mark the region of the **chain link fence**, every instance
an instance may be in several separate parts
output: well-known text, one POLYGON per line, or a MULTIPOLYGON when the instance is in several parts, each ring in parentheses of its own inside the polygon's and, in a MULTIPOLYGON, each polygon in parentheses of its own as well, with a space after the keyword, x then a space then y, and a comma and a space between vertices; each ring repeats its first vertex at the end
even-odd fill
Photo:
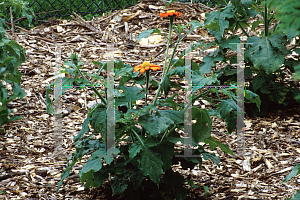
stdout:
MULTIPOLYGON (((92 19, 94 16, 97 17, 115 10, 127 8, 136 4, 139 3, 138 0, 28 0, 29 7, 33 9, 35 14, 31 27, 27 24, 25 18, 15 18, 14 20, 16 24, 22 27, 26 28, 31 28, 39 25, 45 22, 51 18, 67 19, 71 19, 70 15, 74 12, 82 16, 88 20, 92 19)), ((192 3, 201 3, 211 7, 213 7, 216 3, 221 4, 220 2, 225 0, 192 0, 192 3)), ((10 21, 9 12, 9 8, 5 15, 6 21, 10 21)), ((191 2, 191 0, 179 0, 179 2, 191 2)))

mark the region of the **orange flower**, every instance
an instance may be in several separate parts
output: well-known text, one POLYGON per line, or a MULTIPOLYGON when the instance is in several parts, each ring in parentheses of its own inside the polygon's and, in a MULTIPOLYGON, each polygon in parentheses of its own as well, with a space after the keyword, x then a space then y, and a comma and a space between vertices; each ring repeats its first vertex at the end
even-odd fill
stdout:
POLYGON ((156 71, 161 69, 162 68, 158 65, 150 64, 150 62, 145 62, 142 64, 134 67, 134 71, 136 72, 140 70, 140 73, 144 73, 146 71, 144 70, 148 70, 150 69, 156 71))
POLYGON ((167 17, 177 15, 175 16, 179 17, 179 15, 183 16, 183 14, 179 12, 175 12, 175 10, 170 10, 165 13, 160 13, 159 17, 160 15, 161 19, 163 17, 167 17))

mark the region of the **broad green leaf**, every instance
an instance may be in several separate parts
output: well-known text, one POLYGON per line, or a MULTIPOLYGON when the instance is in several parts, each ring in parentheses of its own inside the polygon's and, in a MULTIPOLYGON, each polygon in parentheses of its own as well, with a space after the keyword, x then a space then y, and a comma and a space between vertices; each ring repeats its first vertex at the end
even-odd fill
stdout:
POLYGON ((213 11, 209 13, 206 13, 205 24, 204 22, 206 29, 207 27, 210 32, 210 33, 216 37, 218 41, 220 41, 222 36, 224 33, 225 29, 229 27, 229 22, 226 20, 232 18, 235 16, 235 9, 232 5, 228 5, 228 6, 220 11, 213 11))
POLYGON ((140 163, 140 168, 145 176, 148 176, 149 174, 149 177, 152 181, 158 185, 159 185, 160 181, 160 178, 163 172, 162 165, 163 167, 163 163, 158 155, 153 153, 150 149, 147 149, 143 151, 142 156, 140 163))
POLYGON ((210 159, 214 161, 216 165, 218 165, 219 167, 220 160, 218 156, 217 157, 214 153, 204 152, 206 153, 202 153, 204 159, 206 160, 210 159))
POLYGON ((170 125, 174 123, 172 120, 166 117, 154 115, 144 115, 139 118, 138 121, 145 129, 150 135, 156 135, 160 133, 165 131, 170 125), (156 128, 153 128, 154 127, 156 128))
POLYGON ((135 157, 143 148, 144 147, 138 144, 134 143, 131 145, 131 147, 129 151, 129 158, 131 158, 131 159, 135 157))
POLYGON ((157 112, 162 116, 166 117, 170 119, 175 123, 173 124, 179 124, 183 123, 183 117, 184 119, 183 112, 184 111, 168 110, 161 110, 157 112))
POLYGON ((222 102, 218 104, 218 106, 217 110, 219 110, 220 114, 223 119, 226 119, 229 115, 231 111, 235 111, 237 110, 237 106, 236 102, 232 99, 227 99, 225 100, 221 100, 222 102))
POLYGON ((210 149, 213 150, 215 149, 217 145, 219 146, 222 151, 228 154, 234 155, 233 151, 226 145, 222 143, 221 142, 216 140, 212 137, 211 136, 205 140, 206 145, 208 143, 209 143, 210 149))
POLYGON ((237 43, 240 43, 240 39, 238 35, 233 35, 228 38, 229 39, 223 38, 221 39, 219 44, 223 49, 225 48, 229 48, 234 51, 237 51, 237 43))
POLYGON ((257 107, 259 110, 260 112, 260 109, 261 101, 259 95, 256 94, 249 90, 245 90, 245 98, 249 100, 250 100, 251 103, 256 103, 257 107))
POLYGON ((248 43, 253 43, 250 47, 246 53, 256 68, 264 71, 268 74, 270 74, 280 68, 284 61, 285 54, 287 53, 286 47, 282 44, 286 44, 286 40, 284 40, 284 37, 277 34, 275 34, 270 37, 264 38, 262 38, 255 36, 248 38, 248 43))
POLYGON ((199 107, 193 107, 192 110, 192 115, 194 120, 198 120, 197 121, 196 123, 192 125, 192 137, 196 143, 203 142, 204 142, 206 138, 210 137, 212 128, 212 122, 207 110, 198 108, 199 107))
POLYGON ((115 98, 116 106, 122 105, 128 103, 128 102, 131 103, 137 100, 139 100, 145 97, 145 94, 141 92, 142 90, 141 88, 135 87, 131 87, 121 86, 119 87, 122 91, 123 89, 123 97, 115 98))
POLYGON ((216 76, 212 76, 208 77, 194 73, 192 76, 192 84, 193 86, 197 86, 200 87, 198 86, 213 85, 218 85, 219 82, 216 76))
POLYGON ((83 135, 88 132, 90 131, 90 130, 88 125, 90 120, 90 117, 87 117, 84 122, 83 121, 82 127, 78 134, 75 136, 74 137, 74 142, 76 142, 80 140, 81 138, 82 140, 83 135))
POLYGON ((146 30, 140 33, 137 38, 136 41, 136 42, 142 39, 143 38, 148 38, 151 34, 156 33, 161 34, 159 35, 163 35, 160 31, 160 30, 156 28, 154 29, 146 30))
POLYGON ((99 171, 102 167, 102 164, 101 157, 96 157, 98 158, 95 158, 91 160, 89 160, 85 163, 80 171, 82 173, 86 173, 92 170, 95 172, 99 171))
POLYGON ((95 183, 93 179, 94 175, 94 171, 92 170, 91 170, 86 173, 81 173, 81 170, 79 173, 79 180, 80 180, 82 184, 84 184, 84 188, 87 189, 90 187, 99 187, 99 185, 95 183), (85 182, 85 184, 83 183, 85 182))
POLYGON ((163 142, 163 144, 159 145, 158 152, 161 156, 161 159, 163 163, 163 167, 164 171, 171 169, 172 161, 173 156, 174 158, 174 144, 173 144, 169 142, 166 145, 166 142, 163 142))
POLYGON ((236 128, 237 112, 233 112, 229 114, 229 116, 224 119, 226 122, 227 129, 229 134, 233 132, 236 128))
POLYGON ((106 108, 98 107, 94 112, 91 118, 90 119, 90 124, 94 130, 95 133, 97 133, 101 132, 102 137, 106 138, 106 108))
POLYGON ((124 193, 125 189, 126 190, 128 186, 128 180, 127 182, 128 176, 126 177, 124 177, 123 174, 119 175, 118 173, 111 181, 111 186, 113 195, 116 195, 124 193))
POLYGON ((294 29, 290 32, 293 32, 300 31, 300 21, 298 20, 300 13, 299 7, 300 5, 299 1, 289 0, 269 0, 264 2, 267 3, 269 10, 273 10, 276 6, 276 18, 281 22, 278 26, 278 30, 287 30, 291 28, 294 29))
POLYGON ((256 76, 255 77, 252 82, 254 92, 255 92, 262 87, 267 80, 266 75, 263 73, 261 73, 256 76))

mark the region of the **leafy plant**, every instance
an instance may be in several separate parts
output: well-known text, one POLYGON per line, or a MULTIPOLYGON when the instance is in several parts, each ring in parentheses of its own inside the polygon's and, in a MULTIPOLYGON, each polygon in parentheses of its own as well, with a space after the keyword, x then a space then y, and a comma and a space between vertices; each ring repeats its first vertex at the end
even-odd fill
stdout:
POLYGON ((203 62, 200 66, 200 73, 210 73, 212 67, 217 63, 229 63, 226 67, 214 72, 217 76, 218 80, 223 84, 231 85, 236 83, 237 69, 232 65, 236 63, 237 56, 228 56, 231 51, 236 51, 236 44, 230 43, 241 43, 240 38, 235 34, 238 29, 242 30, 244 34, 248 37, 245 52, 245 77, 249 84, 246 88, 248 92, 251 91, 251 95, 246 95, 245 97, 249 103, 255 103, 256 105, 252 107, 254 113, 258 115, 265 115, 269 102, 283 104, 286 99, 294 98, 300 104, 298 96, 300 92, 293 82, 285 82, 286 71, 294 73, 298 64, 297 60, 284 58, 293 51, 300 52, 295 47, 299 45, 299 31, 292 31, 286 30, 285 33, 278 30, 276 24, 273 30, 270 29, 271 23, 275 21, 276 14, 270 14, 270 10, 266 6, 263 8, 250 0, 243 1, 235 0, 228 3, 226 7, 206 14, 205 26, 212 35, 216 37, 216 40, 206 46, 218 46, 217 50, 204 57, 203 62), (245 27, 250 27, 247 21, 250 17, 253 18, 257 15, 262 16, 263 21, 255 21, 252 25, 251 30, 254 30, 260 23, 264 23, 265 27, 264 31, 259 36, 251 36, 246 32, 245 27), (286 45, 290 42, 292 38, 296 38, 296 45, 293 49, 287 50, 286 45), (261 98, 262 110, 260 110, 260 101, 257 95, 261 98), (232 35, 225 39, 225 33, 232 35))
MULTIPOLYGON (((0 126, 21 118, 20 116, 15 116, 8 118, 11 113, 11 110, 7 108, 7 104, 20 96, 21 100, 26 94, 20 86, 22 74, 19 72, 17 67, 21 65, 25 60, 25 49, 13 40, 9 39, 5 30, 5 20, 2 18, 0 18, 0 81, 0 100, 1 104, 0 111, 0 126), (7 88, 8 84, 12 89, 12 94, 9 95, 9 91, 7 88)), ((6 7, 12 5, 13 9, 16 13, 21 14, 28 17, 27 11, 28 9, 23 1, 18 0, 16 1, 3 1, 0 3, 1 17, 3 17, 3 13, 6 7)), ((31 18, 28 19, 31 20, 31 18)))
MULTIPOLYGON (((184 116, 185 106, 174 101, 175 95, 167 97, 172 87, 184 88, 169 79, 173 75, 184 76, 184 62, 182 58, 174 60, 174 55, 178 45, 183 38, 178 37, 171 58, 164 61, 163 74, 160 81, 150 75, 150 70, 160 70, 160 66, 146 62, 133 68, 129 65, 118 60, 114 62, 115 77, 119 77, 119 84, 116 88, 115 93, 115 135, 114 147, 108 145, 107 125, 112 122, 107 121, 107 102, 104 97, 109 92, 105 89, 101 91, 97 88, 91 87, 102 102, 89 109, 87 117, 82 125, 82 129, 74 139, 76 149, 68 159, 68 165, 61 177, 57 190, 61 187, 64 179, 68 177, 73 166, 86 155, 90 156, 79 173, 80 180, 85 188, 101 186, 105 180, 109 180, 113 195, 119 195, 127 199, 185 199, 187 195, 184 176, 173 171, 171 166, 180 162, 183 169, 193 169, 198 163, 201 168, 202 159, 212 159, 218 166, 220 161, 216 155, 205 150, 204 146, 198 143, 203 142, 209 145, 212 151, 218 146, 226 153, 234 154, 229 147, 211 137, 212 122, 209 114, 217 115, 226 120, 229 134, 234 130, 237 110, 236 95, 227 88, 220 91, 230 97, 226 99, 212 99, 207 96, 215 90, 211 89, 204 92, 198 88, 191 92, 195 93, 189 106, 192 111, 192 119, 196 121, 192 126, 192 154, 199 157, 184 157, 184 149, 179 149, 175 146, 177 142, 185 143, 178 131, 184 129, 184 116), (212 102, 216 100, 221 103, 214 103, 218 109, 201 109, 193 105, 196 100, 201 98, 206 99, 212 102), (147 100, 147 91, 150 83, 158 86, 153 102, 149 104, 147 100), (136 102, 145 98, 145 106, 140 107, 136 102), (160 110, 155 106, 165 106, 170 110, 160 110), (166 98, 157 99, 161 93, 165 93, 166 98), (146 85, 145 90, 134 85, 146 85), (92 134, 88 134, 91 126, 93 130, 92 134), (93 139, 96 135, 100 139, 93 139), (146 72, 146 76, 142 75, 146 72)), ((63 72, 72 77, 62 77, 62 85, 107 86, 107 80, 99 76, 99 72, 108 68, 108 62, 93 62, 100 65, 97 74, 90 74, 81 72, 81 62, 76 54, 72 54, 71 61, 66 61, 63 72)), ((137 38, 140 39, 154 33, 159 33, 168 39, 167 53, 169 48, 171 35, 173 27, 180 37, 183 30, 187 30, 186 35, 202 25, 196 21, 191 22, 187 26, 173 25, 173 18, 183 14, 173 11, 169 11, 160 16, 170 18, 169 36, 165 36, 160 30, 154 29, 142 32, 137 38)), ((219 83, 216 76, 207 77, 199 73, 200 68, 196 63, 192 63, 193 84, 203 85, 219 83)), ((54 113, 53 103, 49 95, 52 91, 53 84, 47 87, 47 109, 48 113, 54 113)), ((66 92, 68 88, 62 88, 62 94, 66 92)), ((85 87, 76 87, 79 91, 85 87)), ((192 182, 187 180, 190 185, 192 182)))

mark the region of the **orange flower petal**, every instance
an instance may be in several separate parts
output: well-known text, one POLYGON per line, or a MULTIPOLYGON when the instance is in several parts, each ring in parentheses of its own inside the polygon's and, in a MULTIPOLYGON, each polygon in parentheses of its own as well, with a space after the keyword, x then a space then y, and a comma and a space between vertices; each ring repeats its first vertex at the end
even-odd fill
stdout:
POLYGON ((159 70, 162 68, 158 65, 156 65, 149 63, 151 62, 145 61, 144 63, 134 67, 134 70, 135 72, 140 71, 140 73, 144 73, 146 70, 150 70, 151 69, 155 71, 159 70))
POLYGON ((161 67, 159 66, 152 66, 151 69, 152 70, 156 71, 161 69, 161 67))
POLYGON ((142 68, 140 71, 140 73, 144 73, 145 72, 145 68, 142 68))
POLYGON ((183 16, 183 14, 179 12, 175 12, 175 10, 170 10, 165 13, 160 13, 160 15, 158 16, 163 17, 167 17, 177 15, 175 16, 179 17, 179 15, 183 16))
POLYGON ((141 69, 141 65, 137 65, 139 66, 134 67, 134 71, 136 72, 140 70, 141 69))

